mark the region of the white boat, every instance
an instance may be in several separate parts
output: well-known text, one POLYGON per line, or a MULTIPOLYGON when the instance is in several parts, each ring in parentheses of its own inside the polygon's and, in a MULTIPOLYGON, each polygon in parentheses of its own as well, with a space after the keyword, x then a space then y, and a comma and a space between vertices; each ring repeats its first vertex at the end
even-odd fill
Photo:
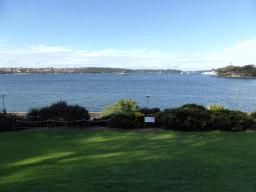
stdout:
POLYGON ((129 74, 124 71, 121 72, 123 73, 118 73, 118 75, 126 75, 129 74))
POLYGON ((207 75, 217 75, 217 72, 213 71, 209 71, 211 72, 204 72, 200 74, 207 75))

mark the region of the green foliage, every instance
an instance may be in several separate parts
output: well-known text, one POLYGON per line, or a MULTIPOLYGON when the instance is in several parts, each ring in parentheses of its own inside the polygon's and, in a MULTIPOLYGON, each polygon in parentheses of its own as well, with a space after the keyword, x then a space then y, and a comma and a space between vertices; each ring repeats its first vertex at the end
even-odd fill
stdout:
POLYGON ((13 120, 14 116, 11 114, 7 114, 7 112, 5 111, 1 113, 0 114, 0 132, 12 131, 13 129, 13 120))
POLYGON ((69 105, 64 101, 61 101, 54 103, 50 106, 44 107, 40 109, 33 108, 29 110, 28 116, 43 116, 47 119, 56 120, 54 121, 64 120, 68 121, 69 120, 80 120, 84 119, 85 120, 89 120, 90 118, 90 116, 88 110, 87 111, 85 107, 83 107, 76 105, 75 106, 69 105))
POLYGON ((255 126, 255 123, 252 117, 246 113, 238 110, 232 110, 224 109, 220 107, 211 108, 211 110, 207 110, 199 105, 192 104, 188 104, 181 107, 172 109, 166 109, 162 111, 155 114, 156 120, 156 124, 165 128, 165 129, 187 131, 207 131, 211 130, 232 131, 244 131, 255 126))
POLYGON ((40 110, 41 109, 35 108, 31 108, 28 113, 27 116, 39 116, 40 110))
MULTIPOLYGON (((255 126, 254 120, 251 116, 244 112, 237 110, 232 110, 224 109, 224 107, 219 104, 211 105, 207 110, 204 106, 200 105, 192 104, 186 104, 181 107, 170 109, 165 109, 164 111, 160 111, 154 114, 148 114, 145 116, 151 117, 155 117, 155 123, 144 123, 145 114, 137 112, 133 113, 123 113, 111 114, 104 117, 110 119, 110 127, 123 128, 123 129, 141 127, 162 127, 168 130, 189 131, 208 131, 212 130, 231 131, 244 131, 255 126)), ((146 113, 148 112, 145 108, 139 111, 146 113)))
POLYGON ((138 112, 143 113, 145 116, 149 114, 155 114, 161 111, 160 110, 159 108, 154 108, 150 109, 146 108, 140 108, 138 112))
POLYGON ((99 117, 102 117, 107 116, 111 114, 120 113, 130 112, 134 112, 139 110, 139 107, 137 105, 136 100, 134 100, 130 98, 128 98, 125 102, 123 99, 119 99, 117 103, 108 105, 105 107, 104 107, 102 112, 99 117))
POLYGON ((202 105, 198 105, 194 103, 190 104, 186 104, 181 107, 182 108, 186 109, 184 108, 189 109, 195 109, 202 110, 206 110, 206 108, 202 105))
POLYGON ((228 65, 230 66, 224 67, 226 68, 221 68, 217 70, 219 74, 226 76, 223 74, 234 73, 241 74, 241 73, 245 75, 245 76, 249 76, 249 74, 253 77, 255 77, 256 75, 256 69, 254 65, 246 65, 242 67, 238 66, 228 65))
POLYGON ((134 126, 134 127, 139 128, 143 127, 145 116, 143 113, 137 112, 135 112, 133 113, 135 117, 134 126))
POLYGON ((207 107, 208 110, 215 111, 227 109, 227 108, 222 105, 219 103, 213 104, 209 103, 209 105, 207 107))
POLYGON ((120 128, 125 129, 134 128, 134 123, 135 117, 133 113, 116 113, 118 114, 113 114, 109 122, 109 126, 113 128, 120 128))
POLYGON ((229 111, 227 110, 222 110, 218 111, 213 111, 212 114, 213 129, 218 130, 230 130, 232 125, 231 119, 230 119, 229 115, 229 111))
POLYGON ((199 106, 191 105, 185 105, 179 108, 175 108, 170 110, 165 110, 164 113, 158 113, 157 116, 158 122, 159 120, 159 116, 161 116, 161 120, 160 120, 165 129, 177 130, 186 131, 207 131, 211 129, 212 127, 210 112, 199 106), (201 110, 197 108, 201 108, 203 110, 201 110))
POLYGON ((224 109, 226 110, 213 111, 212 114, 213 128, 214 130, 231 131, 244 131, 248 129, 248 128, 252 128, 255 124, 252 117, 246 113, 238 110, 232 110, 224 109))
POLYGON ((256 119, 256 111, 254 111, 249 114, 253 119, 256 119))
POLYGON ((109 123, 109 127, 116 128, 126 129, 139 128, 143 127, 144 119, 145 115, 139 112, 129 112, 125 113, 120 113, 112 114, 108 116, 110 119, 109 123))

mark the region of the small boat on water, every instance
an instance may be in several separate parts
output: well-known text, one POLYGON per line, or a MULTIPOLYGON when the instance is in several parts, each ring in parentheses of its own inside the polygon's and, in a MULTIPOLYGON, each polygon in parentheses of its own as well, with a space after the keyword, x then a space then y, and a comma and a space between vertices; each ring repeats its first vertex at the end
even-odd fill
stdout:
POLYGON ((118 73, 118 75, 126 75, 129 74, 124 71, 121 72, 123 73, 118 73))
POLYGON ((190 74, 190 72, 182 72, 179 74, 190 74))
POLYGON ((217 75, 217 72, 213 71, 208 71, 210 72, 204 72, 200 74, 207 75, 217 75))

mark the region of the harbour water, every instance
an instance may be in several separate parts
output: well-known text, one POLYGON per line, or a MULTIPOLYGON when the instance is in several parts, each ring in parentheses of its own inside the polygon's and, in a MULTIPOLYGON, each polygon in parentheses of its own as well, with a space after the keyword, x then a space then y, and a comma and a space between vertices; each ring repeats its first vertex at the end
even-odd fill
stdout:
MULTIPOLYGON (((147 107, 147 95, 149 95, 148 102, 148 108, 158 107, 162 110, 181 106, 188 103, 202 104, 206 107, 211 103, 220 103, 229 109, 238 109, 247 112, 256 110, 256 79, 245 79, 217 78, 209 75, 195 74, 167 74, 163 73, 159 74, 147 73, 131 73, 127 75, 118 75, 114 73, 106 73, 104 74, 41 74, 37 75, 33 74, 21 75, 0 75, 0 95, 5 95, 4 100, 5 109, 10 112, 27 112, 31 108, 38 108, 51 105, 53 103, 62 100, 66 101, 70 104, 75 105, 77 104, 85 107, 90 111, 101 111, 104 106, 117 102, 120 97, 125 100, 129 97, 136 100, 139 107, 147 107)), ((0 105, 0 109, 4 108, 1 100, 0 105)))

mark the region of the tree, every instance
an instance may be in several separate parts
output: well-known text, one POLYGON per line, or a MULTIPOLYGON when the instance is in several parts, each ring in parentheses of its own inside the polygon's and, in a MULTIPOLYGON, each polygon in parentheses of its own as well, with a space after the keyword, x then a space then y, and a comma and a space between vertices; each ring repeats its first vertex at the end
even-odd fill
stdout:
POLYGON ((125 101, 121 98, 120 98, 117 103, 108 105, 105 107, 104 107, 100 116, 101 117, 109 115, 114 113, 118 113, 131 112, 137 111, 139 110, 139 106, 138 108, 136 100, 129 98, 125 101))
POLYGON ((80 106, 76 105, 75 106, 71 105, 67 105, 67 102, 63 101, 59 101, 59 102, 54 103, 50 106, 44 107, 40 109, 36 109, 32 108, 28 114, 28 116, 43 116, 47 118, 48 119, 59 121, 60 120, 67 120, 65 121, 74 120, 80 120, 85 119, 83 120, 88 120, 90 119, 90 115, 88 111, 85 107, 80 106))

